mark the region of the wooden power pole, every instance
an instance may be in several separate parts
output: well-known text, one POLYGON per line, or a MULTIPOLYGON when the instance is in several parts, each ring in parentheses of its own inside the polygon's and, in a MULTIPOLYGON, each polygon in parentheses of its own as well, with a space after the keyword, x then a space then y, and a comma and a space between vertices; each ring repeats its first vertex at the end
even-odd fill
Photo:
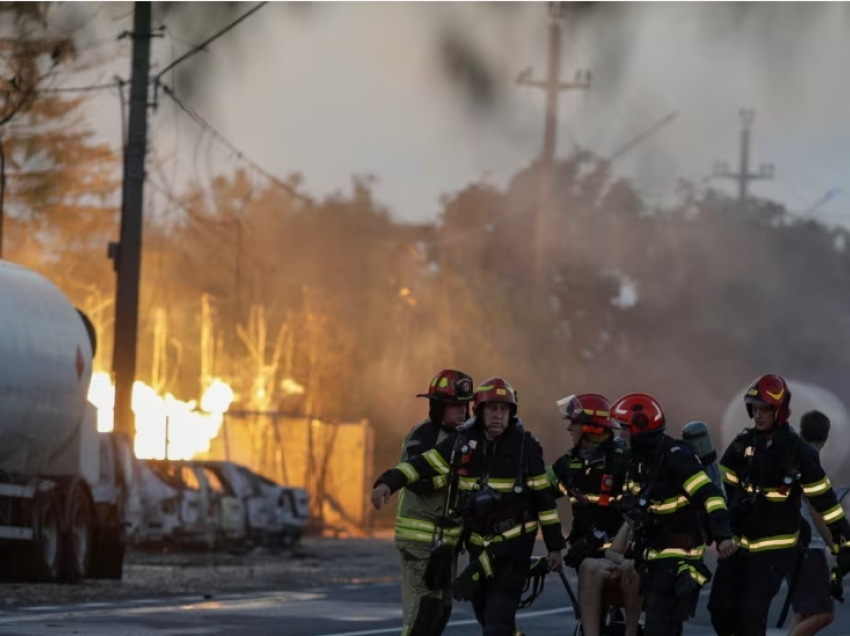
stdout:
POLYGON ((115 387, 114 421, 116 431, 128 435, 132 441, 135 437, 135 421, 132 409, 132 391, 136 373, 137 338, 143 220, 143 212, 149 83, 152 30, 152 2, 136 1, 134 9, 134 27, 130 36, 133 42, 127 144, 124 159, 120 238, 118 243, 110 244, 109 255, 113 260, 117 276, 115 314, 113 368, 115 387))
POLYGON ((535 231, 535 278, 539 289, 545 289, 548 281, 548 270, 547 247, 551 213, 551 188, 557 141, 558 112, 559 96, 562 91, 577 89, 588 89, 590 85, 590 74, 579 72, 574 82, 561 82, 561 41, 565 10, 564 2, 549 2, 550 23, 549 28, 547 73, 546 80, 532 79, 532 68, 527 68, 518 75, 517 84, 542 89, 546 95, 546 109, 543 145, 540 158, 539 175, 538 208, 535 231))

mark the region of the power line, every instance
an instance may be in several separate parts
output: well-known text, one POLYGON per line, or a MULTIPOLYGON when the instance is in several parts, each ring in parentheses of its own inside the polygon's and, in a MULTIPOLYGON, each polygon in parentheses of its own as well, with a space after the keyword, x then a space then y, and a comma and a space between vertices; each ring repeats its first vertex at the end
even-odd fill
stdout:
POLYGON ((656 132, 677 118, 680 114, 674 111, 666 116, 649 128, 643 131, 607 158, 606 161, 610 164, 628 152, 656 132))
POLYGON ((163 92, 171 98, 178 107, 203 129, 212 135, 238 158, 292 197, 307 203, 313 203, 310 199, 269 172, 239 149, 219 132, 196 111, 182 102, 167 85, 161 84, 163 92))
POLYGON ((155 86, 159 84, 160 78, 164 76, 167 72, 190 57, 205 49, 208 45, 234 28, 243 21, 255 13, 269 2, 263 1, 228 25, 189 51, 172 62, 156 75, 154 79, 155 86))
POLYGON ((116 88, 116 82, 83 86, 62 87, 38 89, 34 93, 41 94, 68 93, 77 93, 90 92, 94 91, 112 89, 116 88))

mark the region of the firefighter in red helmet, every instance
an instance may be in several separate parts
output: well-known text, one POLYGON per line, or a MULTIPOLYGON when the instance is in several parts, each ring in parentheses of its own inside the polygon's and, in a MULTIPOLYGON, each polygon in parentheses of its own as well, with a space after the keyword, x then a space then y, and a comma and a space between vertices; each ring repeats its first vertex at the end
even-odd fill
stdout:
POLYGON ((600 636, 603 603, 627 608, 627 636, 636 636, 641 608, 636 586, 630 586, 633 561, 614 562, 618 557, 604 558, 623 522, 617 503, 622 493, 629 462, 628 446, 614 434, 621 428, 610 416, 610 403, 603 395, 589 393, 569 396, 556 403, 568 425, 574 446, 548 469, 555 497, 568 496, 572 507, 573 519, 568 538, 569 546, 564 565, 575 568, 579 575, 579 598, 584 636, 600 636))
MULTIPOLYGON (((439 524, 447 493, 445 476, 410 481, 400 492, 397 509, 395 533, 395 547, 399 551, 402 573, 401 585, 404 632, 406 636, 439 636, 444 630, 452 611, 451 583, 457 565, 457 545, 461 530, 460 526, 444 527, 439 524), (441 549, 433 549, 438 543, 441 549)), ((470 376, 458 370, 447 369, 438 373, 431 382, 427 393, 416 395, 429 401, 428 418, 413 428, 403 441, 400 462, 406 462, 430 450, 447 437, 468 418, 470 404, 474 396, 474 385, 470 376)))
POLYGON ((831 533, 838 564, 838 574, 843 578, 850 569, 850 548, 844 545, 850 537, 850 526, 820 463, 818 453, 789 426, 791 393, 786 381, 780 375, 768 374, 756 379, 744 395, 745 407, 754 425, 737 436, 723 454, 720 466, 732 517, 732 529, 740 547, 732 558, 718 565, 708 604, 714 630, 720 636, 765 636, 770 604, 787 575, 792 588, 795 584, 799 561, 809 540, 800 510, 802 495, 821 514, 831 533))
POLYGON ((628 492, 621 497, 620 508, 630 525, 631 540, 626 556, 634 559, 641 578, 640 594, 645 600, 645 633, 655 636, 680 636, 684 622, 694 615, 701 588, 709 581, 710 573, 703 561, 708 526, 717 543, 721 559, 729 558, 735 549, 729 524, 729 516, 721 489, 706 474, 699 459, 687 444, 666 434, 666 417, 660 402, 652 396, 634 392, 620 398, 612 404, 612 416, 623 428, 623 436, 631 447, 628 492))
POLYGON ((408 460, 379 476, 372 493, 373 504, 379 509, 391 495, 411 481, 439 477, 448 478, 451 502, 447 516, 462 523, 464 543, 470 554, 470 564, 456 579, 453 587, 455 600, 470 600, 484 636, 514 636, 516 611, 524 589, 537 533, 540 528, 548 551, 548 568, 555 571, 562 568, 561 551, 564 545, 559 518, 548 480, 541 447, 537 439, 527 431, 517 416, 517 398, 513 387, 503 378, 495 377, 483 382, 474 396, 474 417, 433 449, 408 460))

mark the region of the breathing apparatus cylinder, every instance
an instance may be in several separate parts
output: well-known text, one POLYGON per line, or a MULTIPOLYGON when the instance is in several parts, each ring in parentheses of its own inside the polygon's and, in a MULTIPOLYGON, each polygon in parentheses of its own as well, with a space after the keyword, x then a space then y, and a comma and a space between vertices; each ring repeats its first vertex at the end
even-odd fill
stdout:
POLYGON ((682 438, 690 447, 698 457, 706 473, 717 486, 723 491, 722 476, 717 461, 717 453, 714 447, 708 426, 703 421, 694 421, 687 424, 683 429, 682 434, 682 438))
POLYGON ((692 421, 685 426, 682 431, 682 438, 694 451, 704 466, 713 463, 717 458, 717 454, 707 424, 701 421, 692 421))

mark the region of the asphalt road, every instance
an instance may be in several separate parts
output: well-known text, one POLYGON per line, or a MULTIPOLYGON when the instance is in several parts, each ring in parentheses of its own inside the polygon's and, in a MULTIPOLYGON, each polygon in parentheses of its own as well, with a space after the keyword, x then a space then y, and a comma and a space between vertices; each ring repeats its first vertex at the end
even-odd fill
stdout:
MULTIPOLYGON (((396 584, 352 585, 296 592, 222 596, 206 600, 195 597, 165 600, 142 600, 62 606, 25 608, 0 612, 0 635, 9 636, 195 636, 368 636, 397 635, 400 631, 400 593, 396 584)), ((559 578, 549 575, 544 592, 532 607, 518 613, 518 625, 529 636, 572 636, 574 628, 573 610, 559 578)), ((444 632, 449 636, 459 636, 479 633, 469 603, 456 604, 449 628, 444 632)), ((686 636, 709 636, 713 634, 703 599, 696 617, 686 624, 686 636)), ((850 604, 838 606, 838 616, 833 625, 822 633, 826 636, 850 636, 850 604)), ((776 623, 784 589, 772 607, 771 627, 776 623)), ((785 634, 784 630, 769 629, 768 635, 785 634)))

